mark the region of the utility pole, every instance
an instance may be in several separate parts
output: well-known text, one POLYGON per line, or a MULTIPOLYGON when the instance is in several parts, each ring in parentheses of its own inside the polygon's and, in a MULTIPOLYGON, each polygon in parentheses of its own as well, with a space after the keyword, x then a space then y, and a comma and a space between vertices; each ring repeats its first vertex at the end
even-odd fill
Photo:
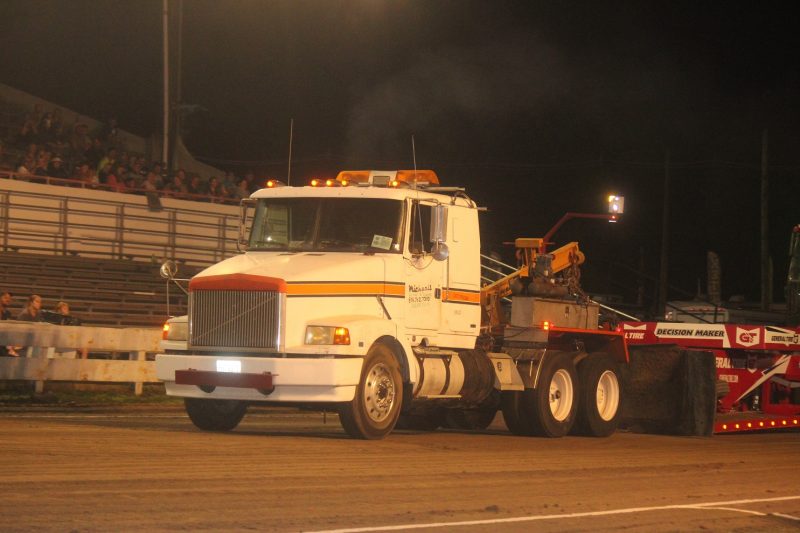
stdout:
POLYGON ((168 8, 169 0, 163 0, 162 4, 163 8, 162 16, 163 32, 163 116, 162 161, 167 165, 169 161, 169 133, 170 111, 169 66, 169 10, 168 8))
POLYGON ((761 223, 760 241, 761 285, 761 310, 769 311, 772 301, 771 272, 770 266, 769 243, 769 221, 768 217, 769 207, 768 194, 769 190, 768 161, 768 131, 765 127, 762 134, 761 180, 761 196, 760 201, 761 223))
POLYGON ((662 219, 662 235, 660 261, 659 283, 657 312, 662 318, 666 311, 666 306, 668 286, 668 264, 669 242, 669 222, 670 200, 670 154, 669 149, 665 149, 663 194, 662 219))

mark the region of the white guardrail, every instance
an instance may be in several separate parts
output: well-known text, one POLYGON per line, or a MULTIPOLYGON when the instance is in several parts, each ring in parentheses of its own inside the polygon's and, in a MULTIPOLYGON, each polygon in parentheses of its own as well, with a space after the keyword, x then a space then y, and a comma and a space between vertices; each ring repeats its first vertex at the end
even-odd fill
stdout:
POLYGON ((158 351, 162 331, 157 328, 123 328, 64 326, 50 324, 12 321, 1 321, 0 326, 0 346, 21 346, 20 357, 0 357, 0 380, 26 380, 35 381, 36 393, 43 392, 44 381, 135 383, 135 395, 141 395, 144 383, 157 382, 154 361, 147 361, 147 355, 158 351), (128 360, 91 358, 93 352, 107 352, 128 353, 128 360), (89 359, 75 358, 84 350, 88 352, 89 359))

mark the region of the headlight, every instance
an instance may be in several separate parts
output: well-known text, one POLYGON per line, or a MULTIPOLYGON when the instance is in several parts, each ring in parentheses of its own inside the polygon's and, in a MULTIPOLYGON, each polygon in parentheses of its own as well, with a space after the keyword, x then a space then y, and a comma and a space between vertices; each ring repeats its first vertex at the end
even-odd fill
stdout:
POLYGON ((182 321, 169 320, 163 325, 162 340, 180 341, 184 341, 188 339, 188 322, 182 321))
POLYGON ((305 344, 314 345, 350 345, 350 339, 349 330, 343 327, 323 326, 307 326, 305 337, 305 344))

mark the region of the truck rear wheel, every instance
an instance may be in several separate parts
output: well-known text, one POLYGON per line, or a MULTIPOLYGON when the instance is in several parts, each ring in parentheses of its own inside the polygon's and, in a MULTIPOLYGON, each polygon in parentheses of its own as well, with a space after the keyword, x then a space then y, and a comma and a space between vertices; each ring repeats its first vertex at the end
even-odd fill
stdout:
POLYGON ((247 407, 247 403, 243 401, 190 398, 185 398, 184 401, 186 411, 193 424, 200 429, 208 431, 229 431, 235 428, 240 422, 246 413, 247 407))
POLYGON ((364 360, 360 380, 353 400, 340 405, 339 410, 341 424, 347 433, 354 438, 369 439, 381 439, 390 433, 395 426, 402 406, 403 386, 399 364, 390 348, 382 344, 375 344, 369 351, 364 360))
POLYGON ((607 437, 615 432, 619 424, 621 399, 621 390, 619 376, 619 366, 616 361, 605 355, 591 355, 580 363, 578 367, 579 393, 577 394, 578 410, 575 428, 575 432, 579 434, 598 437, 607 437))
POLYGON ((578 385, 577 375, 571 354, 567 353, 561 353, 545 359, 541 369, 537 389, 523 391, 529 398, 528 403, 531 410, 531 420, 534 435, 549 437, 561 437, 569 433, 574 423, 577 409, 578 385))
POLYGON ((574 424, 577 407, 578 380, 571 354, 563 352, 546 355, 541 366, 537 387, 520 392, 504 392, 503 397, 503 414, 509 430, 518 435, 534 435, 548 437, 561 437, 569 433, 574 424))

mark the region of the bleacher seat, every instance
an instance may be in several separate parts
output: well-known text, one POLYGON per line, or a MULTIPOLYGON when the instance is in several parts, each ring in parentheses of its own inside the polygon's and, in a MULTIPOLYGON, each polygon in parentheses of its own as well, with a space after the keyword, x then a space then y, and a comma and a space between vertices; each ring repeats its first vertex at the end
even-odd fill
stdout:
MULTIPOLYGON (((0 290, 7 290, 14 294, 13 314, 19 312, 30 294, 39 294, 43 300, 43 309, 52 309, 59 300, 69 302, 71 314, 79 317, 84 325, 160 327, 168 316, 167 310, 166 281, 158 275, 160 265, 141 261, 100 259, 11 252, 0 252, 0 290)), ((169 315, 186 314, 187 298, 179 288, 172 285, 169 289, 169 315)), ((200 269, 182 266, 178 277, 189 278, 200 269)))

